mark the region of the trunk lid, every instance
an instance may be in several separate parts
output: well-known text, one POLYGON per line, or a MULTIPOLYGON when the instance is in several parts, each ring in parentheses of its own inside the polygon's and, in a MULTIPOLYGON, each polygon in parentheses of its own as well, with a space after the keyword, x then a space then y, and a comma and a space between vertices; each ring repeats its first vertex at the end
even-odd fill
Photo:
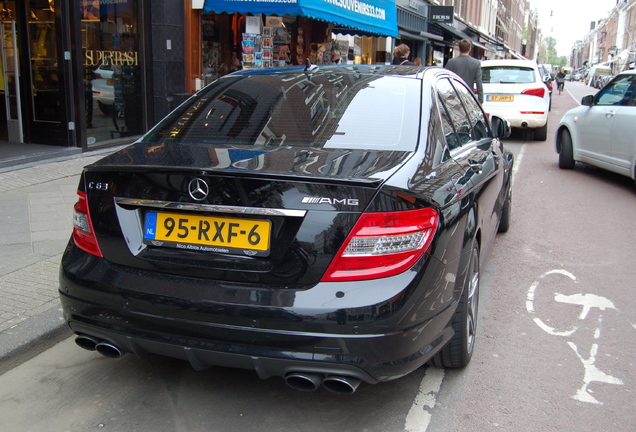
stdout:
POLYGON ((162 144, 137 143, 86 168, 82 180, 96 237, 105 259, 124 266, 179 275, 212 279, 229 283, 295 286, 305 286, 317 283, 359 216, 371 201, 385 180, 406 161, 411 153, 405 152, 275 147, 216 147, 162 144))

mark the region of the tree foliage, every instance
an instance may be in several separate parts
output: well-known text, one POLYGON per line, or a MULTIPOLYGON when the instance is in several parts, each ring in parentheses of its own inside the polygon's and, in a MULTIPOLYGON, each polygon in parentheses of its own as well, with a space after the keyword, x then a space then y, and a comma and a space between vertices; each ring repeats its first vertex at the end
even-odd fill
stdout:
POLYGON ((539 63, 546 63, 556 65, 560 64, 560 59, 557 54, 556 47, 557 42, 555 38, 551 37, 547 37, 543 39, 539 56, 539 63))

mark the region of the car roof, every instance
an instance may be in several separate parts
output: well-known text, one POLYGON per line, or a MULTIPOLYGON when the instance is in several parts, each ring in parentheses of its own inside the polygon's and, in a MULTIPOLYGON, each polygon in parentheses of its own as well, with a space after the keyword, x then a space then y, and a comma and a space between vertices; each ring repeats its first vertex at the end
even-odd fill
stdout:
POLYGON ((444 69, 433 66, 411 66, 389 65, 379 65, 323 65, 322 66, 312 65, 310 70, 303 66, 295 66, 279 68, 255 69, 244 69, 225 76, 248 75, 262 75, 282 73, 298 73, 302 72, 309 73, 330 73, 353 74, 366 74, 392 76, 399 76, 422 77, 424 73, 436 70, 444 69))
POLYGON ((497 66, 514 66, 531 67, 538 70, 538 66, 536 62, 530 60, 510 59, 498 59, 496 60, 483 60, 481 63, 482 67, 497 66))

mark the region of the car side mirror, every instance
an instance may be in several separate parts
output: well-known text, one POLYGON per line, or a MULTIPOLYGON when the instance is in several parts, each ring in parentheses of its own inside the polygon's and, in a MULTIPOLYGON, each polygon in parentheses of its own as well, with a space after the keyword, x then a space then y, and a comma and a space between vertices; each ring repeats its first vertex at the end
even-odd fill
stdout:
POLYGON ((511 134, 511 127, 509 122, 505 119, 495 116, 491 116, 491 127, 493 131, 494 138, 508 138, 511 134))
POLYGON ((592 106, 594 103, 594 95, 587 95, 583 97, 581 101, 581 105, 588 106, 592 106))

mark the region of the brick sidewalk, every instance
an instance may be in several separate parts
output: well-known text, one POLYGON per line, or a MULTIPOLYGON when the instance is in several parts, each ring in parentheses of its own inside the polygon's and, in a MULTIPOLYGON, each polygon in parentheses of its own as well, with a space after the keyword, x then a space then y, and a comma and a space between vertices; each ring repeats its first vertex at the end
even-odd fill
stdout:
POLYGON ((58 295, 58 274, 61 257, 72 231, 72 209, 77 199, 76 190, 83 167, 94 162, 119 148, 98 151, 65 160, 38 164, 0 173, 0 226, 2 230, 0 237, 0 342, 0 359, 27 344, 42 334, 64 326, 58 295))

